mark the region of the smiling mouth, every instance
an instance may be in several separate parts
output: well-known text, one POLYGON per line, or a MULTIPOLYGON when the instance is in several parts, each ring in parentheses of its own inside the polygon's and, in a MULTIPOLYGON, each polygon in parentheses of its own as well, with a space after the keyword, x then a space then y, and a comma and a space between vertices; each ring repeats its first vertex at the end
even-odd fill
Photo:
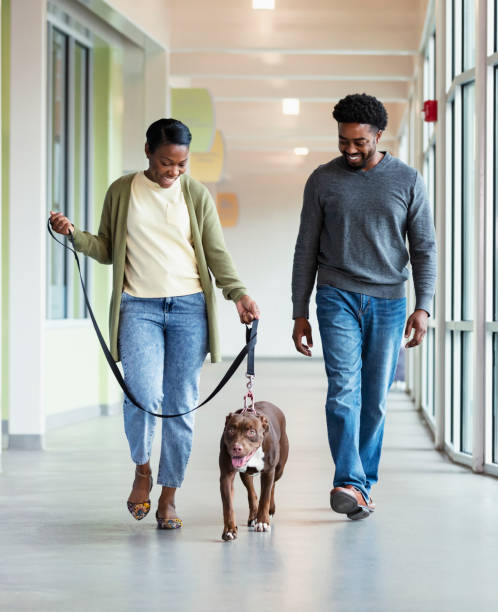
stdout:
POLYGON ((255 453, 257 449, 244 456, 233 456, 231 457, 232 465, 234 468, 239 469, 243 467, 244 467, 255 453))

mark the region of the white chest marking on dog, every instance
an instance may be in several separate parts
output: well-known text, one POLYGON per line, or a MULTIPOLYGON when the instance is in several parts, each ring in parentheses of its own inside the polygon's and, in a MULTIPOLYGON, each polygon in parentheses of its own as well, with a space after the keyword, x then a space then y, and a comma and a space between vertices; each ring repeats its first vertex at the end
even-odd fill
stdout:
POLYGON ((240 472, 245 472, 249 467, 254 468, 259 472, 263 470, 264 466, 264 452, 261 446, 260 446, 255 453, 250 459, 243 467, 238 470, 240 472))

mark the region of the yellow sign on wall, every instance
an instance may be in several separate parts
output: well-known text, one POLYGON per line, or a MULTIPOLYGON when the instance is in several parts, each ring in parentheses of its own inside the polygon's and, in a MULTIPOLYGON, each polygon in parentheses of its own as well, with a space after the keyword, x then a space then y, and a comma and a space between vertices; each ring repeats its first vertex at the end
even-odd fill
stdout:
POLYGON ((217 193, 217 208, 221 223, 223 227, 232 227, 236 226, 238 219, 238 199, 236 193, 217 193))
POLYGON ((210 93, 207 89, 201 88, 175 88, 171 90, 171 109, 172 117, 181 121, 188 126, 192 134, 192 140, 190 148, 192 153, 202 153, 210 151, 212 146, 215 133, 215 122, 213 101, 210 93))
POLYGON ((190 173, 192 177, 202 182, 214 183, 220 181, 222 176, 224 161, 224 143, 222 135, 220 131, 216 130, 212 148, 208 153, 191 153, 189 158, 190 160, 190 173))

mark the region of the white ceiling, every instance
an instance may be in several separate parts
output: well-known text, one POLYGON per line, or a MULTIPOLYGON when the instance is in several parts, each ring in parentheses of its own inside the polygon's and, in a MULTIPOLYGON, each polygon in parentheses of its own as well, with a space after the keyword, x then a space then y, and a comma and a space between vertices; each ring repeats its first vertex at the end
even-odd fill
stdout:
POLYGON ((276 0, 275 11, 252 10, 252 0, 173 0, 171 14, 171 81, 173 86, 207 87, 215 100, 217 127, 222 130, 229 150, 287 151, 296 146, 306 146, 313 151, 332 151, 337 147, 336 126, 331 114, 334 103, 348 93, 365 92, 376 96, 384 102, 389 114, 389 124, 383 139, 388 143, 396 139, 405 113, 426 12, 427 0, 381 0, 349 2, 334 0, 276 0), (283 116, 281 102, 283 97, 295 97, 301 100, 300 116, 283 116))

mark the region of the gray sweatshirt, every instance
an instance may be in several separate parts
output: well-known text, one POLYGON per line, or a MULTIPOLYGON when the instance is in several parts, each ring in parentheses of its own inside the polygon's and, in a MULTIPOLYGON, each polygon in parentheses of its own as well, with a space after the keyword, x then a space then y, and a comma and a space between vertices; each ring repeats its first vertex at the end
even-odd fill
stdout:
POLYGON ((293 317, 309 317, 309 300, 318 270, 318 285, 327 284, 340 289, 376 297, 395 299, 405 296, 405 282, 410 275, 406 265, 411 261, 416 299, 415 309, 430 311, 436 277, 436 249, 434 225, 422 177, 417 171, 386 152, 383 159, 369 171, 350 169, 342 156, 318 167, 310 176, 305 186, 299 233, 295 249, 292 284, 293 317))

